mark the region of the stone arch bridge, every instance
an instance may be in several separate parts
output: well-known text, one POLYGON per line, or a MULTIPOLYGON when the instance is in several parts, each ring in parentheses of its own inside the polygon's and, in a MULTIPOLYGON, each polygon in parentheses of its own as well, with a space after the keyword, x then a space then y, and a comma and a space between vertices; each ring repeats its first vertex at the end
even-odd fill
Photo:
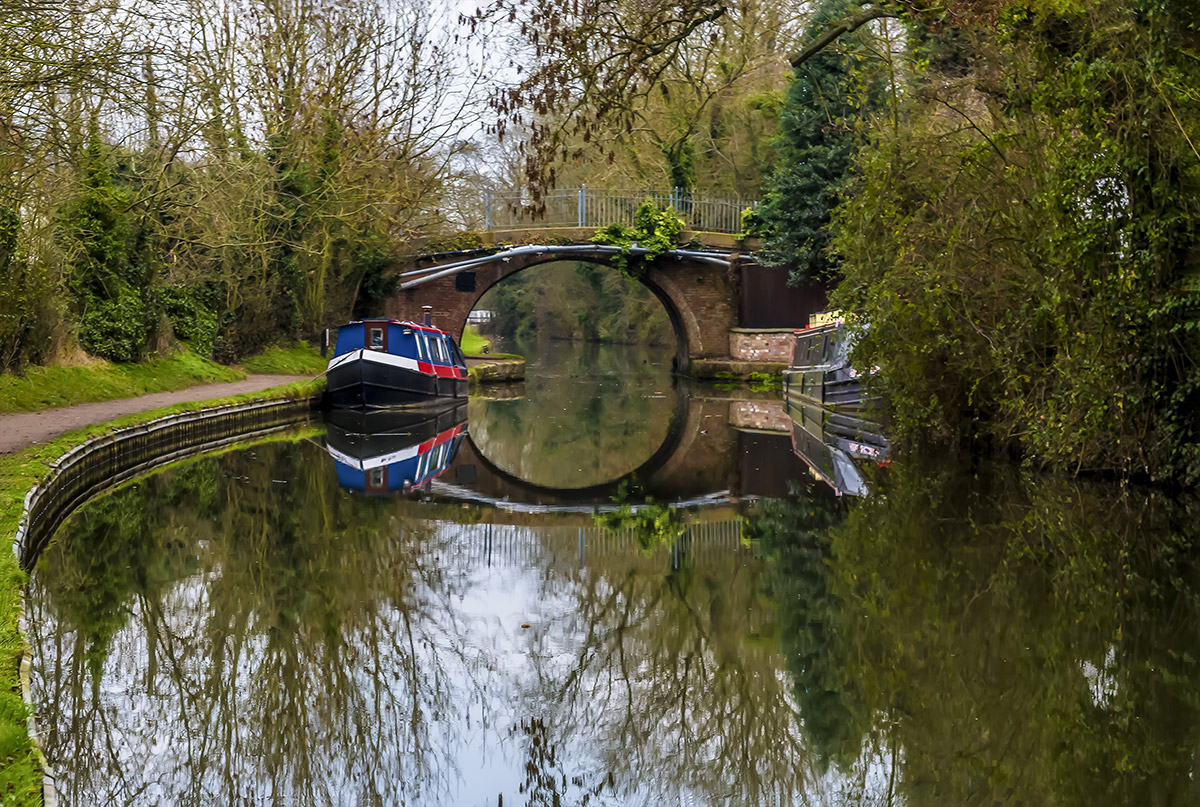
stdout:
MULTIPOLYGON (((672 324, 677 340, 676 370, 687 372, 694 359, 782 361, 787 357, 759 355, 739 349, 738 332, 759 329, 787 330, 805 325, 809 314, 825 306, 824 290, 818 287, 792 289, 786 286, 786 269, 761 267, 734 235, 684 232, 692 246, 671 250, 651 262, 639 279, 661 301, 672 324)), ((469 314, 484 293, 505 278, 532 267, 556 261, 579 261, 612 266, 621 249, 587 242, 594 231, 586 228, 556 228, 485 234, 485 242, 501 236, 518 246, 489 246, 477 250, 416 256, 397 268, 401 281, 398 292, 385 302, 384 316, 419 321, 427 307, 431 308, 434 323, 460 339, 469 314)), ((647 251, 633 246, 632 255, 645 255, 647 251)))

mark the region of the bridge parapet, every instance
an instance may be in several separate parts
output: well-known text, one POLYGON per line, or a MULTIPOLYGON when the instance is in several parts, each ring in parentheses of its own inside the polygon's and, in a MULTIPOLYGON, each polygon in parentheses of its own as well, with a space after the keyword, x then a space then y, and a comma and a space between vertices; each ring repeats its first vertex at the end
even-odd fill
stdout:
POLYGON ((632 226, 637 207, 648 199, 661 208, 672 207, 692 230, 733 235, 742 231, 742 213, 747 209, 757 209, 758 200, 737 195, 690 190, 678 187, 668 189, 601 189, 581 185, 577 188, 557 189, 544 193, 538 203, 523 194, 487 191, 484 200, 484 231, 521 229, 533 225, 536 220, 542 227, 600 228, 617 223, 632 226))

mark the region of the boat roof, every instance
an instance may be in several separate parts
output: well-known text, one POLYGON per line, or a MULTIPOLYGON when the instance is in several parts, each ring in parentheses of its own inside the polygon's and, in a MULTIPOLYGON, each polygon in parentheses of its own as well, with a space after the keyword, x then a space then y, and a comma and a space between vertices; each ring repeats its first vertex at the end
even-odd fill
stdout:
POLYGON ((385 323, 394 324, 419 330, 449 335, 448 332, 435 327, 409 321, 403 321, 387 318, 365 318, 365 319, 349 321, 338 327, 343 327, 368 323, 385 323))

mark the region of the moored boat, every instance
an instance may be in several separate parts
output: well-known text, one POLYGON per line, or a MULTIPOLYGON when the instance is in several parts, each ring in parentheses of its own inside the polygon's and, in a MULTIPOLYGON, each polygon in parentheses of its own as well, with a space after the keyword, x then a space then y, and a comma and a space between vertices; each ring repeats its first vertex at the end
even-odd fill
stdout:
POLYGON ((467 367, 461 351, 449 333, 425 324, 385 319, 369 319, 349 322, 339 328, 333 355, 326 370, 328 401, 335 408, 378 408, 410 406, 466 398, 468 393, 467 367))
POLYGON ((792 357, 789 368, 784 371, 784 393, 788 400, 821 406, 840 411, 857 411, 867 406, 872 400, 865 393, 862 382, 863 374, 849 363, 852 346, 849 331, 840 316, 831 321, 815 324, 795 332, 792 357))

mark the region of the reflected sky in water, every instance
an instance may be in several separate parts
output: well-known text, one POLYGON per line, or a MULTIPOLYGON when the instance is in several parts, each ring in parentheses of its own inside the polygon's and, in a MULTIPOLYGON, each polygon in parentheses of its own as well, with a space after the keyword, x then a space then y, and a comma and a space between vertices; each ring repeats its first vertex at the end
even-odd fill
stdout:
POLYGON ((40 691, 50 702, 43 719, 55 729, 47 745, 70 803, 207 804, 241 800, 287 803, 498 804, 540 803, 529 794, 558 792, 572 803, 655 804, 693 794, 706 803, 747 803, 772 790, 798 791, 805 755, 761 587, 761 565, 738 540, 738 522, 725 512, 692 527, 682 545, 647 553, 628 537, 595 528, 586 519, 546 516, 540 525, 471 523, 479 514, 404 498, 372 499, 341 488, 311 442, 300 442, 260 446, 154 476, 88 505, 42 560, 31 596, 32 641, 38 647, 40 691))
MULTIPOLYGON (((932 463, 896 456, 889 468, 861 467, 874 496, 837 496, 792 454, 793 436, 734 429, 728 392, 693 391, 672 451, 640 490, 623 490, 629 513, 597 521, 574 485, 608 483, 651 456, 673 413, 643 396, 650 382, 617 404, 603 395, 605 424, 631 420, 613 436, 584 428, 586 451, 621 455, 588 465, 590 477, 570 477, 559 425, 506 432, 515 420, 535 425, 546 395, 521 393, 517 416, 473 409, 456 455, 435 479, 387 496, 341 485, 320 425, 148 476, 84 506, 41 559, 29 590, 29 625, 46 747, 67 804, 292 804, 571 805, 1200 804, 1194 773, 1200 742, 1200 574, 1196 500, 1133 488, 1064 480, 942 456, 932 463), (535 502, 554 478, 567 485, 571 507, 504 506, 519 494, 535 502), (518 473, 542 445, 553 471, 522 482, 518 473)), ((422 441, 458 428, 453 420, 411 427, 422 441)), ((406 450, 395 434, 383 443, 392 454, 406 450)), ((339 442, 348 456, 363 444, 339 442)))

